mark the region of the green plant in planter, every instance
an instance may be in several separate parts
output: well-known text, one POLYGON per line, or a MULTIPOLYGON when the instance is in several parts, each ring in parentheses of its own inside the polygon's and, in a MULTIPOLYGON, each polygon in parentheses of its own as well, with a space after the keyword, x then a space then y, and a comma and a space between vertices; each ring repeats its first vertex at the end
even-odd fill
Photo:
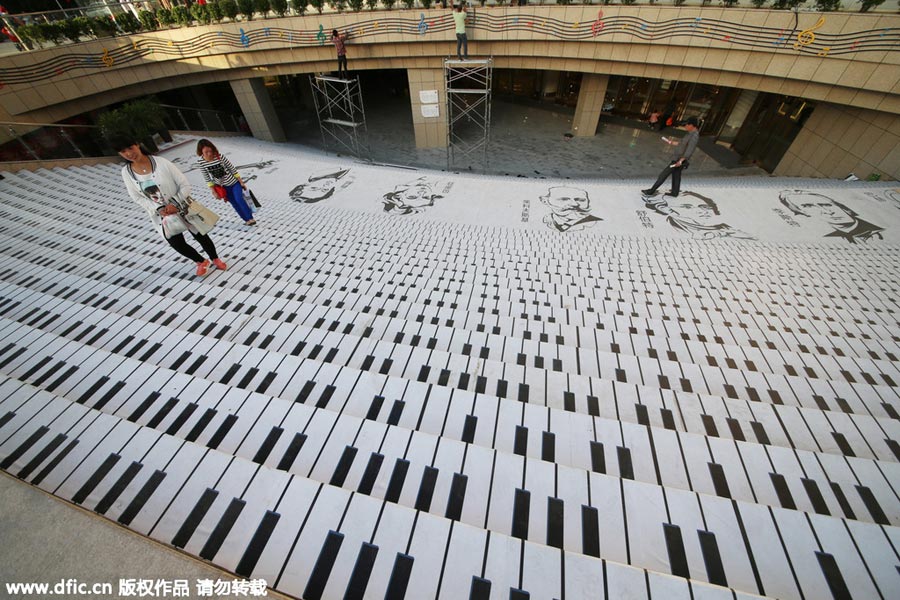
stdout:
POLYGON ((165 113, 155 98, 150 97, 136 100, 102 113, 99 118, 99 124, 101 132, 107 139, 124 138, 138 142, 142 142, 149 146, 156 146, 152 142, 153 133, 165 132, 164 138, 168 134, 164 119, 165 113))
POLYGON ((304 15, 307 9, 308 4, 308 0, 290 0, 291 7, 294 12, 300 15, 304 15))
POLYGON ((268 13, 271 8, 270 0, 254 0, 254 9, 256 13, 260 14, 263 18, 267 17, 268 13))
POLYGON ((346 8, 346 0, 328 0, 328 4, 336 11, 340 13, 346 8))
POLYGON ((861 0, 860 12, 868 12, 870 9, 880 5, 885 1, 883 0, 861 0))
POLYGON ((365 0, 366 5, 369 10, 375 10, 378 2, 378 0, 365 0))
POLYGON ((392 10, 396 2, 396 0, 382 0, 382 4, 386 10, 392 10))
POLYGON ((839 10, 841 5, 839 0, 816 0, 815 4, 816 8, 822 11, 835 11, 839 10))
POLYGON ((768 0, 751 0, 751 4, 756 8, 762 8, 768 0))
POLYGON ((217 23, 221 22, 223 15, 221 8, 220 2, 217 0, 208 0, 206 6, 211 21, 215 21, 217 23))
POLYGON ((138 18, 141 24, 143 30, 148 31, 154 31, 157 27, 157 22, 156 17, 154 12, 147 10, 141 10, 138 14, 138 18))
POLYGON ((254 0, 237 0, 237 6, 240 13, 247 20, 252 20, 254 11, 254 0))
POLYGON ((287 0, 270 0, 271 10, 279 17, 284 17, 288 9, 288 5, 287 0))
POLYGON ((414 7, 415 1, 416 0, 402 0, 402 3, 405 9, 411 9, 414 7))
POLYGON ((209 12, 208 5, 193 4, 190 8, 191 17, 200 24, 207 25, 213 20, 209 12))
POLYGON ((239 10, 235 0, 219 0, 219 5, 222 13, 224 17, 232 21, 235 21, 239 12, 239 10))
POLYGON ((736 6, 739 2, 739 0, 723 0, 725 6, 730 8, 736 6))
POLYGON ((191 23, 192 19, 187 7, 183 6, 175 6, 172 10, 172 15, 174 20, 178 25, 183 27, 187 26, 191 23))
POLYGON ((325 4, 325 0, 310 0, 309 4, 316 10, 318 14, 322 14, 325 4))
POLYGON ((141 24, 137 17, 136 18, 132 12, 124 12, 116 17, 116 22, 121 29, 126 33, 131 34, 135 33, 141 29, 141 24))
POLYGON ((83 17, 78 17, 59 21, 62 34, 68 39, 75 43, 79 42, 81 37, 90 34, 89 22, 87 18, 83 17))
POLYGON ((25 42, 31 48, 43 48, 43 43, 45 40, 41 31, 37 24, 28 24, 17 27, 16 30, 18 37, 25 42))
POLYGON ((65 37, 62 25, 58 22, 52 22, 38 23, 39 30, 44 40, 49 41, 57 45, 61 43, 65 37))
POLYGON ((175 22, 170 9, 164 8, 159 8, 156 12, 156 16, 160 25, 165 28, 171 26, 175 22))
MULTIPOLYGON (((359 12, 363 9, 364 0, 348 0, 348 4, 351 11, 355 12, 359 12)), ((424 5, 424 1, 428 1, 430 4, 430 0, 423 0, 423 7, 424 5)))

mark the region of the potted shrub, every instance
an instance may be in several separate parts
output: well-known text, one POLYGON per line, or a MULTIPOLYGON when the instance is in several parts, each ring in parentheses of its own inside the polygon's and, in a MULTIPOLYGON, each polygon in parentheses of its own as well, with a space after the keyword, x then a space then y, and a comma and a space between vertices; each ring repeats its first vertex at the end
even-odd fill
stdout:
POLYGON ((266 18, 271 7, 270 4, 270 0, 254 0, 254 8, 255 12, 260 14, 264 18, 266 18))
POLYGON ((308 4, 308 0, 290 0, 291 7, 293 11, 301 16, 305 14, 308 4))
POLYGON ((140 22, 143 29, 147 31, 151 31, 155 30, 157 26, 157 22, 156 17, 154 12, 147 10, 141 10, 138 14, 138 18, 140 22))
POLYGON ((238 7, 235 0, 219 0, 219 6, 223 16, 227 18, 233 22, 235 21, 239 12, 238 7))
POLYGON ((237 0, 237 6, 240 14, 244 16, 246 20, 252 20, 254 11, 254 0, 237 0))

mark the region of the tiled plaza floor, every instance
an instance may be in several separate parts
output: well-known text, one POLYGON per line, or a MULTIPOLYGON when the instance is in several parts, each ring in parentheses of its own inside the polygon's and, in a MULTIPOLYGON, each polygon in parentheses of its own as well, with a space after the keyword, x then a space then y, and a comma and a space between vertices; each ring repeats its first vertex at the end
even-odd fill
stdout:
MULTIPOLYGON (((148 220, 124 194, 119 168, 111 165, 8 175, 0 183, 0 331, 0 468, 59 497, 243 577, 263 580, 283 594, 304 598, 641 598, 895 598, 900 596, 900 415, 897 304, 900 239, 900 191, 882 184, 687 175, 681 196, 641 197, 642 181, 497 177, 371 166, 242 138, 219 142, 263 204, 252 229, 208 196, 196 169, 187 173, 199 196, 223 215, 212 236, 230 268, 199 278, 152 231, 148 220)), ((192 142, 163 153, 186 170, 192 168, 192 142)))

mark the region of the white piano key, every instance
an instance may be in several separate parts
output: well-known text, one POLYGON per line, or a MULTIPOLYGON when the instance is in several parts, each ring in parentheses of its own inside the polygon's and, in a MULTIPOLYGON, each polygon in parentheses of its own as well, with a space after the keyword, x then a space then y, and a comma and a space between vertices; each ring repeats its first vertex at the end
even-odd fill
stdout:
MULTIPOLYGON (((496 459, 490 496, 490 504, 488 511, 487 528, 493 531, 507 535, 511 535, 515 490, 523 486, 523 466, 524 458, 506 453, 499 452, 495 455, 496 459)), ((534 495, 532 495, 532 504, 534 504, 534 495)))
MULTIPOLYGON (((715 534, 724 572, 730 587, 755 592, 757 588, 755 576, 752 569, 752 565, 736 519, 732 502, 721 498, 699 495, 708 531, 715 534)), ((742 502, 737 505, 743 506, 742 502)))
POLYGON ((390 503, 385 503, 377 530, 373 537, 373 542, 379 549, 366 591, 365 598, 384 598, 388 586, 397 553, 406 553, 416 513, 406 508, 390 503))
MULTIPOLYGON (((628 536, 630 547, 631 564, 652 570, 666 572, 670 570, 662 524, 668 520, 661 488, 655 485, 631 481, 623 481, 623 488, 627 518, 628 536)), ((601 549, 603 541, 601 535, 601 549)))
POLYGON ((773 514, 780 530, 782 538, 803 592, 806 597, 829 597, 831 594, 821 568, 816 558, 815 552, 820 550, 804 514, 799 512, 786 510, 774 510, 773 514))
POLYGON ((619 481, 612 477, 607 477, 592 473, 590 477, 590 483, 592 506, 598 508, 600 554, 604 559, 616 561, 625 564, 629 564, 629 557, 626 542, 628 538, 625 527, 622 496, 619 481))
POLYGON ((510 588, 519 589, 520 575, 519 559, 522 551, 522 542, 517 539, 503 535, 493 535, 489 538, 484 578, 491 582, 491 600, 508 600, 510 596, 510 588), (515 560, 510 560, 511 556, 515 560))

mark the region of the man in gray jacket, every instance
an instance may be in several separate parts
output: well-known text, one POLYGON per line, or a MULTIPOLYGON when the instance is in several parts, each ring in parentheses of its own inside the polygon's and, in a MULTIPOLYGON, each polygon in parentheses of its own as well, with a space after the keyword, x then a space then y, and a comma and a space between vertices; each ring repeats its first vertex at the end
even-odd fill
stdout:
POLYGON ((676 147, 673 153, 671 162, 660 174, 656 182, 649 188, 641 191, 645 196, 653 196, 670 175, 672 176, 672 190, 668 195, 674 197, 679 196, 682 170, 689 166, 689 161, 696 148, 699 138, 698 128, 699 124, 697 117, 689 117, 685 122, 685 129, 689 132, 681 142, 666 138, 662 138, 667 143, 676 147))

